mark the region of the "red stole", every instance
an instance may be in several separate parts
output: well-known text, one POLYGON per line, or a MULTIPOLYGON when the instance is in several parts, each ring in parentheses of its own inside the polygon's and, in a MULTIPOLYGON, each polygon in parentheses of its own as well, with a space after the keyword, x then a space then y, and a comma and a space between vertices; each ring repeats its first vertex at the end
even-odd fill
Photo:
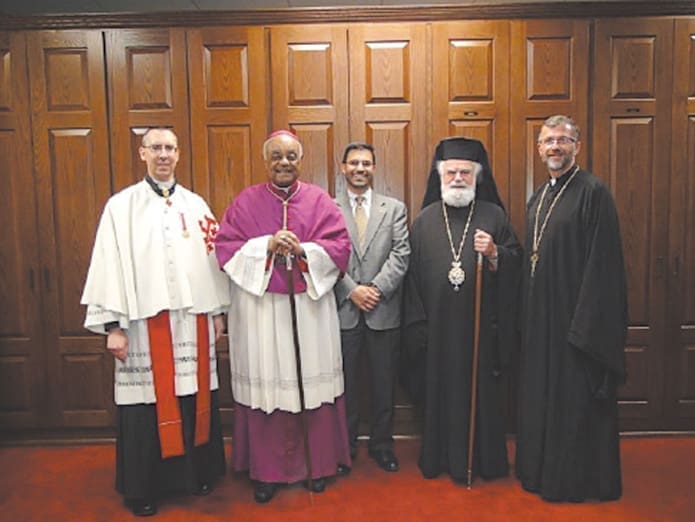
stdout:
MULTIPOLYGON (((155 391, 158 426, 162 458, 184 455, 184 447, 182 423, 178 400, 175 391, 175 373, 169 311, 162 311, 148 320, 148 329, 155 391)), ((197 370, 198 392, 196 396, 195 446, 208 443, 210 428, 210 368, 208 323, 206 314, 198 314, 196 318, 197 334, 197 370)))

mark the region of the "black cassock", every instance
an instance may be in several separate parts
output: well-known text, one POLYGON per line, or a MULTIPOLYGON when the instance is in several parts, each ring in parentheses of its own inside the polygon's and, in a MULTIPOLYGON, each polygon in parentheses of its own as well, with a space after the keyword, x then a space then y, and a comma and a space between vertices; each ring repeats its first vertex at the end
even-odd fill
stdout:
MULTIPOLYGON (((474 473, 485 478, 504 476, 509 472, 505 440, 504 409, 501 369, 507 364, 516 338, 514 317, 521 249, 504 212, 499 206, 485 201, 477 201, 463 249, 462 262, 467 277, 457 293, 447 278, 453 260, 440 200, 424 208, 414 222, 410 234, 412 251, 404 289, 403 346, 401 375, 404 386, 423 409, 424 428, 419 466, 424 476, 430 478, 447 471, 454 480, 465 481, 467 468, 471 381, 474 327, 476 253, 473 248, 473 237, 476 229, 482 229, 493 236, 498 248, 498 271, 491 272, 486 259, 483 269, 476 433, 474 456, 474 473)), ((454 246, 458 249, 470 207, 458 208, 447 206, 454 246)))
MULTIPOLYGON (((527 211, 527 253, 523 271, 523 311, 518 434, 517 438, 516 473, 525 489, 539 493, 544 499, 578 501, 590 498, 605 500, 618 498, 621 494, 621 480, 617 418, 616 385, 625 379, 624 348, 627 320, 626 284, 618 218, 613 198, 604 184, 590 173, 580 170, 570 182, 551 214, 540 242, 535 275, 531 276, 530 258, 536 212, 543 186, 538 189, 529 201, 527 211)), ((539 232, 550 202, 569 178, 570 172, 561 177, 555 187, 546 194, 538 219, 539 232)))

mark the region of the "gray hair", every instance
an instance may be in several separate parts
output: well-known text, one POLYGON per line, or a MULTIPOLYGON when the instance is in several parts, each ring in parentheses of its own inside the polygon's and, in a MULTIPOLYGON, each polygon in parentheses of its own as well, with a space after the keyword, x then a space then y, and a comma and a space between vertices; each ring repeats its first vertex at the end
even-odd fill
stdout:
POLYGON ((269 142, 275 138, 283 135, 292 138, 298 144, 299 152, 299 157, 302 158, 303 156, 303 147, 301 141, 295 137, 293 137, 291 133, 288 132, 286 133, 272 135, 264 141, 262 148, 262 155, 264 160, 268 160, 268 148, 269 142))
POLYGON ((578 141, 580 140, 580 130, 578 126, 574 120, 570 117, 565 115, 554 115, 549 117, 544 121, 543 126, 552 129, 561 126, 566 126, 570 127, 575 139, 578 141))

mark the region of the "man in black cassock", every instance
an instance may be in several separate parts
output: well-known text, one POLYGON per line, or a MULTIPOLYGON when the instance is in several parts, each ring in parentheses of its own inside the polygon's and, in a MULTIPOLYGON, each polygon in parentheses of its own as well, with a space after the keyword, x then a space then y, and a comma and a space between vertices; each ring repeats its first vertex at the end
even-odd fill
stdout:
POLYGON ((467 479, 469 423, 474 330, 476 257, 478 252, 483 254, 482 291, 477 413, 473 473, 489 479, 508 474, 501 371, 508 362, 515 332, 514 305, 521 250, 504 210, 490 199, 498 199, 485 151, 480 141, 459 137, 444 139, 437 147, 433 162, 440 180, 440 189, 434 200, 420 212, 411 229, 411 259, 405 282, 402 376, 403 384, 423 410, 423 435, 419 466, 426 479, 447 471, 455 482, 467 479))
POLYGON ((596 177, 576 165, 575 159, 580 149, 579 130, 573 120, 564 116, 552 116, 545 121, 538 139, 538 151, 549 172, 549 180, 538 188, 528 203, 526 253, 523 271, 523 298, 522 351, 520 379, 519 422, 517 438, 516 473, 525 489, 540 494, 545 500, 582 502, 586 499, 611 500, 621 497, 621 481, 617 413, 616 386, 625 379, 624 346, 627 321, 626 285, 618 217, 613 199, 607 187, 596 177))

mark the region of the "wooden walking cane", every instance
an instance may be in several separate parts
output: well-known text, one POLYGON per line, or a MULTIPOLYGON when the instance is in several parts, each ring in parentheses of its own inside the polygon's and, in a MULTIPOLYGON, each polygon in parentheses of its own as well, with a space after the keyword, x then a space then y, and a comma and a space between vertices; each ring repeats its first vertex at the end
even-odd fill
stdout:
POLYGON ((308 431, 302 369, 301 362, 301 352, 299 338, 296 307, 292 260, 292 254, 289 253, 285 255, 285 261, 287 277, 288 295, 289 297, 292 325, 294 348, 300 405, 300 413, 302 425, 304 451, 308 477, 307 481, 310 495, 313 499, 313 490, 312 467, 308 431))
POLYGON ((473 452, 474 451, 475 429, 476 410, 477 400, 477 385, 478 363, 480 332, 480 315, 482 292, 482 277, 483 257, 482 253, 478 253, 477 257, 475 285, 474 335, 472 371, 471 393, 469 427, 468 454, 467 481, 467 488, 471 490, 472 482, 473 452))

